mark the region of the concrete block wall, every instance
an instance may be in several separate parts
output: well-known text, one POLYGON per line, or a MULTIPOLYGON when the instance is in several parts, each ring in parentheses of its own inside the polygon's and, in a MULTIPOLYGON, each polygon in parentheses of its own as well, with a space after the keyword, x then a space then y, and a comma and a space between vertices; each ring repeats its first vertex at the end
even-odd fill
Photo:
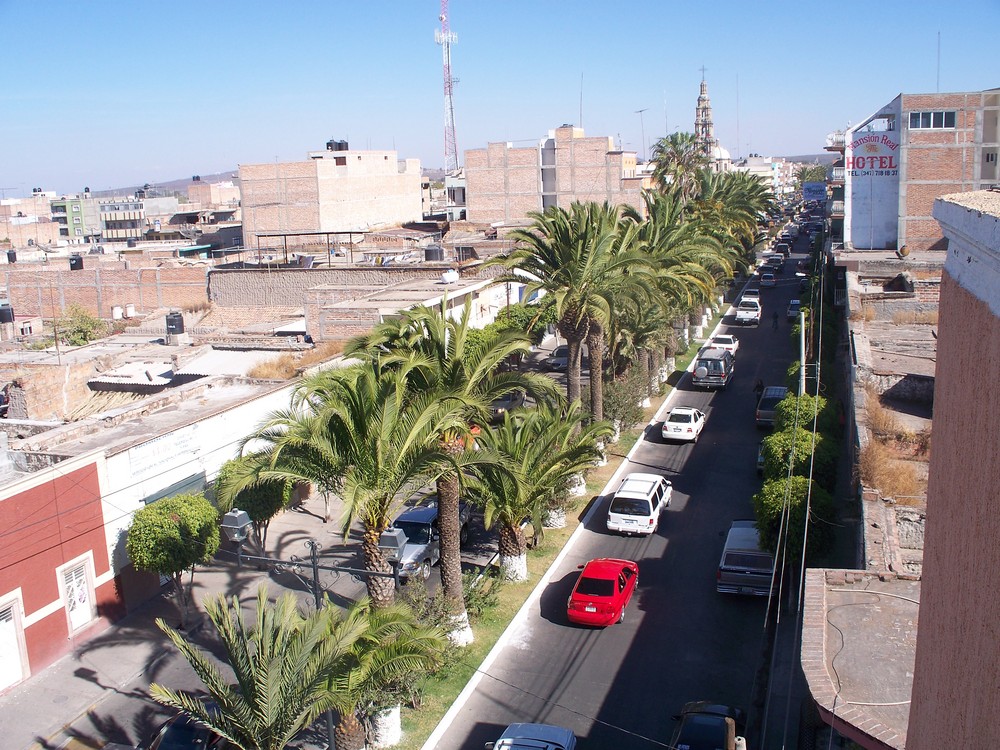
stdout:
POLYGON ((180 308, 202 304, 208 301, 205 269, 201 267, 126 268, 124 263, 115 261, 97 262, 86 256, 83 270, 69 272, 68 262, 43 265, 9 265, 0 273, 17 316, 51 318, 64 314, 70 305, 77 304, 98 317, 111 319, 113 306, 135 305, 136 315, 142 315, 164 307, 180 308))
POLYGON ((10 419, 50 420, 61 421, 65 419, 92 394, 86 383, 96 372, 93 362, 59 364, 54 354, 52 364, 25 364, 0 366, 0 385, 9 384, 10 403, 8 413, 10 419))

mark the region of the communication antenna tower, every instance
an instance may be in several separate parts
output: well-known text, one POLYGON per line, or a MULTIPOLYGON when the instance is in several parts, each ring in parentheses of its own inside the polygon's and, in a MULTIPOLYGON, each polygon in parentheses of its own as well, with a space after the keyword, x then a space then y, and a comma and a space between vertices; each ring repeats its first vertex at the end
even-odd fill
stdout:
POLYGON ((457 42, 457 36, 449 30, 448 0, 441 0, 441 7, 439 19, 441 23, 441 29, 435 31, 435 41, 442 46, 443 56, 444 102, 445 126, 444 134, 445 166, 447 171, 451 173, 455 172, 459 169, 455 127, 455 120, 453 100, 453 85, 458 79, 453 78, 451 72, 451 55, 450 48, 452 43, 457 42))

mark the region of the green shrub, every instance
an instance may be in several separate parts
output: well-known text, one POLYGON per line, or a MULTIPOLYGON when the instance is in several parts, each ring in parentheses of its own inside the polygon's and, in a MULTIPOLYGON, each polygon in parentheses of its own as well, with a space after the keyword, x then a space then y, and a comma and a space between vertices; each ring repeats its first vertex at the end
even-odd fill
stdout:
POLYGON ((794 476, 789 479, 784 478, 767 481, 753 499, 761 546, 777 554, 782 514, 787 499, 790 508, 786 546, 787 551, 786 560, 793 562, 800 561, 806 517, 806 501, 811 489, 809 501, 809 529, 807 551, 807 560, 829 550, 833 537, 832 533, 833 503, 832 496, 817 484, 802 476, 794 476))
POLYGON ((644 416, 644 411, 641 404, 647 397, 647 388, 639 368, 633 366, 624 376, 606 382, 603 397, 604 416, 606 420, 617 421, 621 430, 628 430, 642 420, 644 416))
POLYGON ((838 453, 835 442, 822 433, 816 433, 815 460, 811 462, 809 458, 813 455, 812 435, 811 431, 801 427, 797 429, 789 428, 779 430, 766 437, 763 442, 764 476, 766 480, 787 477, 789 460, 794 448, 793 475, 808 476, 812 464, 813 477, 822 487, 832 490, 835 484, 838 453))

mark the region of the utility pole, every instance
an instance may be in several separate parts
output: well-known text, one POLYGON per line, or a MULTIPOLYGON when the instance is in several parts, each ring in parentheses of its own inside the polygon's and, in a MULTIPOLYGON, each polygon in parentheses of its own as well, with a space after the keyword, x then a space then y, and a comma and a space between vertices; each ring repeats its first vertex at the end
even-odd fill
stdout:
POLYGON ((649 108, 644 108, 636 111, 636 113, 640 115, 640 119, 642 140, 642 159, 645 163, 645 154, 646 144, 644 132, 644 122, 643 113, 649 108))

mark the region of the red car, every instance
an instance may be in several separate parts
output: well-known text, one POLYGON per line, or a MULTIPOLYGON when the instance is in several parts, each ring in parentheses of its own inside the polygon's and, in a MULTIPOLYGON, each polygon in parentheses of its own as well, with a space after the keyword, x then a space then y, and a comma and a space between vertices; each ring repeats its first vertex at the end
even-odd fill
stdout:
POLYGON ((602 627, 623 621, 626 607, 634 592, 638 581, 638 565, 634 562, 620 559, 600 558, 592 560, 580 567, 582 571, 567 602, 567 616, 570 621, 577 624, 602 627))

